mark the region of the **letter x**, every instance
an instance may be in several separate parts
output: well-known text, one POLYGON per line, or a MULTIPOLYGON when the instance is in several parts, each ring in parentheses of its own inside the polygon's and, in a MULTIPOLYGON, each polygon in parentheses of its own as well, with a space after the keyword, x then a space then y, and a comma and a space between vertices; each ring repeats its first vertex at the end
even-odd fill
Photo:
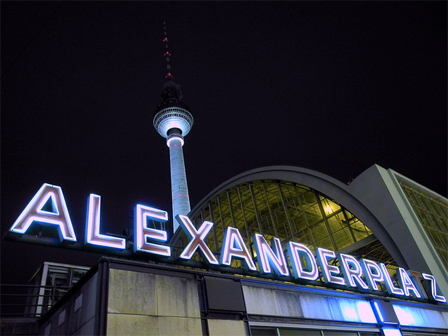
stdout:
POLYGON ((191 240, 189 244, 185 248, 179 258, 187 259, 191 259, 196 250, 200 247, 201 256, 205 259, 212 264, 219 264, 212 252, 207 245, 203 241, 213 226, 213 223, 206 221, 205 220, 199 229, 200 230, 196 230, 194 226, 188 217, 179 214, 177 218, 181 226, 184 231, 191 240))

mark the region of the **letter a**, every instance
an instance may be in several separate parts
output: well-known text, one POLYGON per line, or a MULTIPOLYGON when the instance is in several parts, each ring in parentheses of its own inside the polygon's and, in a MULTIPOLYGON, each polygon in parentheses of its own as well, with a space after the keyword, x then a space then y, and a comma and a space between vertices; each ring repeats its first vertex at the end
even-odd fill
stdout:
POLYGON ((66 240, 76 242, 76 238, 64 198, 61 187, 45 183, 42 186, 29 203, 15 222, 10 229, 10 231, 22 234, 26 232, 33 222, 40 222, 44 224, 57 225, 58 227, 59 237, 61 241, 66 240), (50 212, 42 209, 50 199, 52 206, 52 212, 50 212))

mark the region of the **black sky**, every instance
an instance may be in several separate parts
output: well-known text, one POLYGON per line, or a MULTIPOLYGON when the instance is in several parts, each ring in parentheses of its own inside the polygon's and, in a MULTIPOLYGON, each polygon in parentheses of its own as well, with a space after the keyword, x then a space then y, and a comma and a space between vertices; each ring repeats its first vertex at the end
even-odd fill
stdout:
MULTIPOLYGON (((174 78, 182 87, 184 99, 193 112, 195 123, 186 140, 184 151, 192 206, 218 185, 234 175, 258 167, 273 165, 291 165, 317 170, 347 183, 375 163, 394 170, 445 196, 447 179, 447 2, 61 2, 13 2, 1 1, 1 44, 2 66, 1 93, 1 206, 2 234, 9 228, 41 185, 46 182, 62 187, 77 235, 82 240, 87 198, 91 192, 102 196, 102 224, 105 232, 120 233, 123 229, 132 227, 132 210, 138 202, 171 212, 171 206, 168 147, 152 126, 153 111, 159 102, 164 78, 162 19, 167 21, 174 78)), ((2 241, 2 283, 26 282, 44 260, 91 266, 100 255, 2 241)))

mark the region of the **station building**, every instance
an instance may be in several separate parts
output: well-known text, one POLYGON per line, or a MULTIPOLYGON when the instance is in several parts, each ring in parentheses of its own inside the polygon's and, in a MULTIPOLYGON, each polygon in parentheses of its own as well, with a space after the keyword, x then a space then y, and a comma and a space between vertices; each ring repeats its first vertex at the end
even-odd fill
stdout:
MULTIPOLYGON (((38 335, 302 335, 338 336, 409 335, 448 335, 447 282, 447 242, 448 200, 440 195, 394 171, 375 165, 365 171, 348 185, 316 171, 294 167, 279 166, 256 169, 236 176, 217 187, 192 209, 188 216, 197 229, 206 221, 215 223, 204 240, 212 253, 219 259, 227 228, 237 228, 257 269, 254 273, 247 269, 244 258, 232 258, 229 266, 220 268, 206 263, 198 248, 189 263, 169 262, 148 258, 139 261, 134 258, 104 257, 93 267, 55 304, 38 316, 38 335), (312 281, 293 277, 292 260, 286 245, 291 242, 304 245, 315 255, 322 249, 352 256, 358 260, 369 260, 385 266, 392 282, 388 284, 385 276, 377 291, 340 285, 326 279, 321 264, 318 278, 312 281), (288 261, 288 275, 276 275, 272 266, 271 273, 261 273, 254 238, 258 233, 267 240, 277 238, 288 261), (403 287, 397 274, 401 267, 411 275, 431 274, 437 281, 437 285, 419 276, 421 298, 397 294, 389 289, 403 287)), ((191 238, 181 229, 169 238, 174 255, 179 256, 191 238)), ((327 258, 329 268, 343 269, 339 258, 327 258)))
POLYGON ((167 31, 164 26, 166 81, 162 89, 162 102, 156 107, 153 125, 169 146, 173 207, 170 235, 166 230, 167 212, 140 205, 136 206, 134 234, 123 238, 100 234, 100 196, 90 194, 84 245, 76 240, 60 187, 45 183, 8 232, 10 239, 52 245, 68 240, 71 248, 92 250, 95 244, 107 248, 106 256, 89 270, 74 266, 47 264, 33 281, 48 285, 48 270, 54 270, 54 283, 69 283, 71 287, 65 294, 56 288, 51 293, 58 293, 57 300, 42 287, 36 294, 34 334, 45 335, 221 335, 391 336, 400 335, 418 336, 448 335, 448 314, 446 299, 448 292, 448 200, 392 170, 373 165, 348 185, 316 171, 296 167, 278 166, 255 169, 233 177, 216 188, 194 207, 190 207, 182 146, 194 123, 193 114, 183 102, 180 86, 173 81, 167 31), (61 242, 30 234, 27 229, 36 222, 58 226, 61 242), (50 198, 53 202, 48 210, 44 206, 50 198))

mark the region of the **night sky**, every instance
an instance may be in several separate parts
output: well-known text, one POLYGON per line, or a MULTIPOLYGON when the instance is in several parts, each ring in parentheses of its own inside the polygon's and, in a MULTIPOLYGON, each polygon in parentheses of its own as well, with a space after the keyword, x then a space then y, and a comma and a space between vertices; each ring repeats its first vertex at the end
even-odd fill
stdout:
MULTIPOLYGON (((183 99, 194 115, 195 124, 185 140, 184 153, 192 207, 218 185, 235 175, 254 168, 273 165, 292 165, 316 170, 347 183, 375 163, 392 169, 445 196, 447 184, 447 2, 439 2, 46 2, 13 2, 1 1, 1 223, 2 235, 7 231, 43 183, 61 185, 78 239, 83 239, 88 194, 95 193, 102 196, 102 231, 119 234, 133 225, 132 213, 137 202, 171 212, 171 195, 168 147, 152 125, 153 111, 159 103, 165 73, 162 20, 166 19, 174 80, 182 85, 183 99)), ((25 283, 45 260, 91 266, 101 257, 97 254, 1 241, 2 283, 25 283)))

